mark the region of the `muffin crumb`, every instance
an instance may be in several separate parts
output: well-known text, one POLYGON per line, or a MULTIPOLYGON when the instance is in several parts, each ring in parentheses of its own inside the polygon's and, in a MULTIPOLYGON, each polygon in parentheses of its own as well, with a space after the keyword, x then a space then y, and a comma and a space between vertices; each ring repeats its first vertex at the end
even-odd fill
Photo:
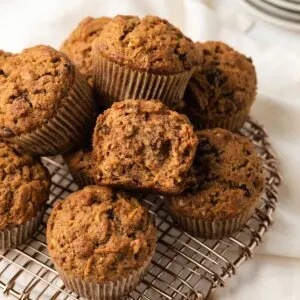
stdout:
POLYGON ((160 101, 134 100, 125 100, 127 101, 116 102, 113 106, 98 117, 93 137, 93 156, 96 164, 94 170, 95 180, 98 184, 118 186, 126 188, 149 190, 168 193, 180 193, 185 189, 191 175, 190 168, 192 164, 198 141, 191 125, 186 117, 168 109, 160 101))

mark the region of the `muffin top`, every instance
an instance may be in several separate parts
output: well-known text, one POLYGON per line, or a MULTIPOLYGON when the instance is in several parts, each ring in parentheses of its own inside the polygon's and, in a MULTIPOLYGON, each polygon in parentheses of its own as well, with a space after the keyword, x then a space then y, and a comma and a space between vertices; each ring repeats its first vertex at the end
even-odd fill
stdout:
POLYGON ((222 116, 229 116, 240 110, 247 109, 251 106, 255 98, 257 85, 256 74, 255 68, 251 59, 233 49, 227 45, 221 42, 214 42, 210 41, 205 43, 196 43, 196 46, 202 51, 204 61, 201 70, 197 70, 193 75, 187 87, 184 98, 187 110, 194 110, 194 114, 198 114, 206 118, 222 116))
POLYGON ((13 56, 13 54, 9 52, 6 52, 2 50, 0 50, 0 69, 2 65, 6 62, 7 58, 13 56))
POLYGON ((153 221, 148 212, 135 198, 124 192, 112 190, 106 187, 89 186, 72 194, 55 206, 49 219, 47 227, 47 240, 49 252, 57 267, 65 272, 70 276, 76 276, 97 281, 108 280, 115 280, 147 264, 156 246, 156 231, 153 221))
POLYGON ((103 28, 111 19, 107 17, 94 18, 90 17, 86 17, 79 23, 77 27, 64 42, 60 49, 62 52, 66 53, 69 57, 79 69, 80 71, 86 78, 91 85, 93 85, 92 62, 92 44, 95 39, 99 36, 103 28))
POLYGON ((264 183, 264 179, 261 160, 257 154, 255 148, 249 139, 233 133, 227 130, 216 128, 197 132, 199 143, 193 167, 197 175, 198 183, 194 188, 181 195, 175 196, 170 199, 170 205, 172 210, 187 216, 196 217, 200 217, 207 220, 213 220, 234 217, 255 203, 263 188, 264 183))
POLYGON ((198 140, 187 117, 169 109, 159 101, 151 100, 127 100, 114 103, 112 107, 98 117, 93 136, 93 153, 96 164, 94 170, 96 182, 103 185, 112 185, 135 189, 152 190, 164 193, 180 193, 186 188, 185 184, 196 150, 198 140))
POLYGON ((63 54, 48 46, 41 45, 26 49, 19 54, 9 57, 6 61, 0 68, 0 137, 11 137, 32 131, 42 124, 47 123, 49 118, 54 115, 63 98, 67 95, 69 88, 73 81, 74 77, 74 67, 68 58, 63 54))
POLYGON ((135 16, 128 16, 118 15, 107 24, 103 30, 100 36, 95 42, 95 52, 99 52, 113 62, 138 70, 161 74, 170 74, 179 73, 192 68, 200 64, 202 59, 201 52, 195 46, 191 39, 187 38, 180 30, 165 20, 155 16, 147 16, 141 19, 135 16))
POLYGON ((41 208, 43 204, 45 204, 49 197, 50 177, 46 168, 42 165, 40 161, 21 151, 21 149, 16 146, 10 146, 4 143, 0 142, 0 225, 0 231, 10 226, 22 224, 34 217, 41 208))
POLYGON ((72 173, 83 173, 87 175, 88 176, 93 176, 92 174, 92 170, 93 166, 92 159, 91 150, 86 148, 82 148, 74 152, 64 154, 63 156, 72 173))

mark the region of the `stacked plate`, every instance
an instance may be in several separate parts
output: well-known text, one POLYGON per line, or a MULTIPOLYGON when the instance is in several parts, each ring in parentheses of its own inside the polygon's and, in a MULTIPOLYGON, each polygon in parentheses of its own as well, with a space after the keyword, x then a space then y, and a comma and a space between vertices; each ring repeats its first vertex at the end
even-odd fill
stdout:
POLYGON ((258 17, 264 20, 274 24, 288 29, 300 31, 300 0, 243 0, 242 3, 246 6, 249 11, 258 17))

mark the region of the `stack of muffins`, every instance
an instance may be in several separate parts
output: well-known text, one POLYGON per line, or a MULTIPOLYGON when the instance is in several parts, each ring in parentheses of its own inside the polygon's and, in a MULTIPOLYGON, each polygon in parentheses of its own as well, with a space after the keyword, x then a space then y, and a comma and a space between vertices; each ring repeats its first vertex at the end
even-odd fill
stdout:
POLYGON ((178 226, 196 236, 203 238, 222 238, 239 230, 252 214, 264 185, 262 163, 250 141, 236 132, 243 126, 256 95, 256 75, 252 60, 221 42, 195 43, 167 21, 157 17, 117 16, 113 18, 85 18, 64 42, 60 51, 42 45, 29 48, 18 54, 0 52, 0 162, 1 166, 0 235, 0 249, 15 247, 29 238, 37 227, 49 194, 49 174, 39 161, 39 156, 62 154, 76 182, 81 189, 56 204, 48 221, 47 232, 48 249, 55 266, 66 286, 81 296, 90 299, 116 299, 128 294, 139 283, 153 256, 156 245, 156 230, 152 217, 136 198, 137 192, 149 192, 163 195, 170 213, 178 226))

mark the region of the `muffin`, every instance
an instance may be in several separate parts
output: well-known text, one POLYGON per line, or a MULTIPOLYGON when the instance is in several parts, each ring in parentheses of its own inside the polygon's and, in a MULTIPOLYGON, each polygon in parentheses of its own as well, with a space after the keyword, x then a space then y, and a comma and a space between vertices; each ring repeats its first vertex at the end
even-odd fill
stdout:
POLYGON ((80 296, 89 299, 118 299, 131 291, 138 284, 150 262, 156 247, 156 231, 153 221, 148 212, 135 198, 124 192, 111 190, 109 187, 89 186, 68 196, 65 200, 60 202, 54 207, 47 224, 47 240, 49 253, 61 278, 67 287, 75 292, 80 296))
POLYGON ((199 129, 219 127, 235 131, 242 127, 249 113, 251 106, 255 100, 257 87, 256 72, 251 59, 238 52, 221 42, 207 42, 205 43, 197 43, 197 47, 203 52, 204 58, 202 69, 195 72, 188 84, 184 97, 185 106, 182 112, 186 114, 194 125, 199 129))
POLYGON ((0 250, 13 248, 24 242, 34 234, 40 223, 44 206, 49 197, 50 181, 50 177, 48 171, 41 163, 39 159, 35 159, 28 154, 24 153, 18 146, 12 147, 4 143, 0 142, 0 232, 0 250))
POLYGON ((6 62, 7 58, 12 56, 13 54, 9 52, 6 52, 2 50, 0 50, 0 69, 2 65, 6 62))
POLYGON ((0 68, 0 138, 5 141, 19 145, 29 152, 38 155, 54 155, 66 151, 80 141, 93 126, 96 115, 96 107, 92 95, 91 89, 87 82, 65 55, 48 46, 41 45, 26 49, 21 53, 8 58, 0 68))
POLYGON ((82 148, 74 152, 70 152, 63 155, 63 157, 69 168, 70 172, 72 175, 77 185, 82 188, 88 185, 92 185, 95 184, 92 171, 93 165, 92 159, 91 150, 87 148, 82 148))
POLYGON ((85 76, 91 86, 93 86, 92 61, 92 44, 95 39, 99 36, 103 28, 111 19, 107 17, 94 18, 90 17, 86 17, 79 23, 77 27, 70 35, 65 41, 61 47, 60 50, 69 56, 69 57, 78 68, 81 73, 85 76))
POLYGON ((167 21, 158 17, 152 16, 147 16, 141 19, 135 16, 126 16, 118 15, 109 22, 103 29, 99 38, 95 40, 93 47, 94 65, 94 76, 95 86, 97 90, 106 100, 109 103, 126 99, 159 99, 169 106, 175 105, 177 101, 181 100, 188 81, 196 68, 200 66, 202 59, 201 53, 191 40, 185 36, 174 26, 167 21))
POLYGON ((185 116, 170 110, 159 101, 135 100, 126 100, 114 103, 112 107, 97 118, 93 136, 93 154, 95 163, 94 172, 94 178, 97 184, 141 190, 154 191, 162 193, 182 193, 190 179, 190 170, 197 147, 198 140, 193 128, 185 116))
POLYGON ((199 143, 193 167, 197 177, 197 185, 180 195, 173 196, 169 198, 168 205, 172 216, 183 229, 197 236, 204 238, 220 238, 230 235, 239 229, 252 215, 257 204, 264 185, 264 179, 261 159, 259 158, 253 145, 248 139, 224 129, 210 129, 197 132, 199 143))

